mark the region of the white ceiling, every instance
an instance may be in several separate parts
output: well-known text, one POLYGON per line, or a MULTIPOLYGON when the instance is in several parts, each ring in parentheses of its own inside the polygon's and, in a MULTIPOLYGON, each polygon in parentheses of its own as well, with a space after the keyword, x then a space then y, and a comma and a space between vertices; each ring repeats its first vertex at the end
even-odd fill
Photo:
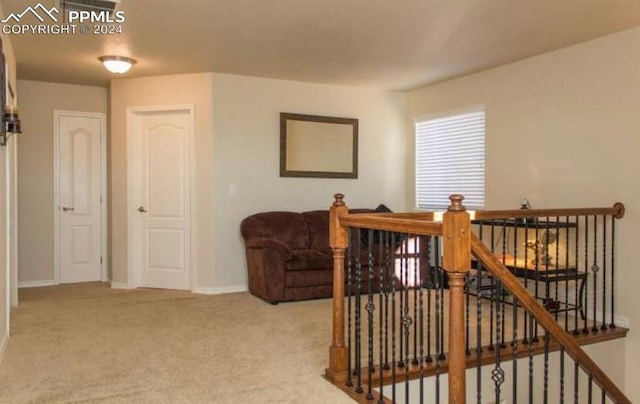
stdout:
MULTIPOLYGON (((100 55, 115 54, 134 57, 139 63, 124 77, 132 77, 197 72, 217 72, 343 85, 370 86, 388 89, 404 90, 493 67, 640 25, 640 1, 635 0, 127 0, 122 0, 119 9, 125 11, 122 35, 33 35, 29 34, 11 35, 18 62, 18 76, 23 79, 106 86, 112 77, 102 68, 97 59, 100 55)), ((37 0, 0 0, 5 13, 20 12, 28 5, 37 5, 37 0)), ((40 0, 47 8, 58 4, 53 0, 40 0)))

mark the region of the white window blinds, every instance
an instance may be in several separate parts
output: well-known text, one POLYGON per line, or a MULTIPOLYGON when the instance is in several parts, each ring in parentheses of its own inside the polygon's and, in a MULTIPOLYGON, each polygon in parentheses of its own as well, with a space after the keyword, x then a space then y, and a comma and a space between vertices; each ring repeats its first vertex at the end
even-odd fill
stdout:
POLYGON ((443 209, 450 205, 449 195, 456 193, 461 194, 465 197, 463 203, 467 208, 474 209, 484 208, 485 198, 485 110, 474 110, 468 112, 416 122, 416 199, 417 207, 423 209, 443 209))

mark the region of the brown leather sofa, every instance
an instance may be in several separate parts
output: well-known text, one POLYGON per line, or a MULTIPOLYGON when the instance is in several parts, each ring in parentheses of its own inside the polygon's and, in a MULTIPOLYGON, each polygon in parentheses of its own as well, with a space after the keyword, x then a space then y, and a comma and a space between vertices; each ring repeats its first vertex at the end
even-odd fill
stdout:
MULTIPOLYGON (((317 210, 299 213, 295 212, 267 212, 255 214, 244 219, 241 224, 241 233, 245 243, 249 291, 254 295, 274 305, 279 302, 320 298, 328 298, 332 296, 333 265, 332 252, 329 243, 329 210, 317 210)), ((352 209, 351 213, 364 213, 377 211, 372 209, 352 209)))

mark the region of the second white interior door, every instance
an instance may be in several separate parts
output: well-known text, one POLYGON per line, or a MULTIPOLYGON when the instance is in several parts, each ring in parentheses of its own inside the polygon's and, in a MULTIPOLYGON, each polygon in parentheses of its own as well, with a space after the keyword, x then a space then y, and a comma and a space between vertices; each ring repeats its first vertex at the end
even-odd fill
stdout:
POLYGON ((145 287, 176 289, 191 289, 191 239, 190 235, 191 219, 190 207, 191 159, 191 145, 193 133, 193 115, 191 109, 166 109, 168 110, 138 111, 133 113, 133 131, 135 150, 135 211, 136 225, 134 250, 138 286, 145 287))
POLYGON ((59 283, 69 283, 95 281, 101 280, 102 231, 101 224, 101 174, 101 139, 104 127, 104 115, 60 112, 55 114, 58 134, 58 160, 59 204, 58 208, 59 222, 59 283))

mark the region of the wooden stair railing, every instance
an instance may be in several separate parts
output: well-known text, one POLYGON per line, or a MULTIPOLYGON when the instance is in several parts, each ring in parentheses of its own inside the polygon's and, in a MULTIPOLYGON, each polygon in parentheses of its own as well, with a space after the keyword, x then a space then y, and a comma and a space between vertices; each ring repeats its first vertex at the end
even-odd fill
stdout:
POLYGON ((334 383, 343 382, 347 379, 348 359, 348 350, 345 340, 345 307, 344 303, 345 289, 345 257, 348 244, 348 234, 347 227, 409 232, 414 234, 429 235, 443 235, 443 223, 430 222, 434 219, 432 214, 423 215, 419 221, 409 215, 405 218, 396 219, 396 213, 392 217, 381 214, 372 215, 362 214, 350 216, 342 194, 335 194, 333 203, 330 209, 329 234, 330 246, 333 253, 334 270, 333 275, 333 312, 332 343, 330 347, 330 355, 329 366, 326 370, 325 377, 334 383))
POLYGON ((500 261, 477 236, 471 235, 471 246, 473 256, 484 264, 484 268, 497 278, 519 302, 558 343, 564 347, 566 353, 574 359, 585 372, 593 376, 595 382, 615 403, 627 403, 631 402, 625 395, 577 343, 574 338, 561 327, 549 313, 528 291, 522 284, 500 261))
MULTIPOLYGON (((464 403, 466 398, 465 383, 465 372, 469 359, 465 350, 465 276, 471 268, 471 255, 501 283, 564 350, 613 401, 621 403, 630 402, 624 394, 580 347, 576 341, 536 299, 477 236, 472 233, 471 217, 462 204, 463 196, 451 195, 451 204, 442 217, 442 223, 434 222, 434 213, 373 214, 350 215, 342 194, 336 194, 330 213, 330 245, 333 251, 334 261, 333 286, 333 330, 329 366, 326 370, 325 377, 336 384, 342 384, 348 377, 349 348, 345 341, 345 258, 349 242, 348 228, 369 229, 442 237, 442 268, 447 273, 449 281, 449 330, 447 370, 449 374, 449 403, 464 403)), ((624 213, 624 205, 618 203, 612 208, 575 209, 540 209, 500 211, 476 211, 474 220, 560 216, 597 215, 607 214, 620 219, 624 213)))

